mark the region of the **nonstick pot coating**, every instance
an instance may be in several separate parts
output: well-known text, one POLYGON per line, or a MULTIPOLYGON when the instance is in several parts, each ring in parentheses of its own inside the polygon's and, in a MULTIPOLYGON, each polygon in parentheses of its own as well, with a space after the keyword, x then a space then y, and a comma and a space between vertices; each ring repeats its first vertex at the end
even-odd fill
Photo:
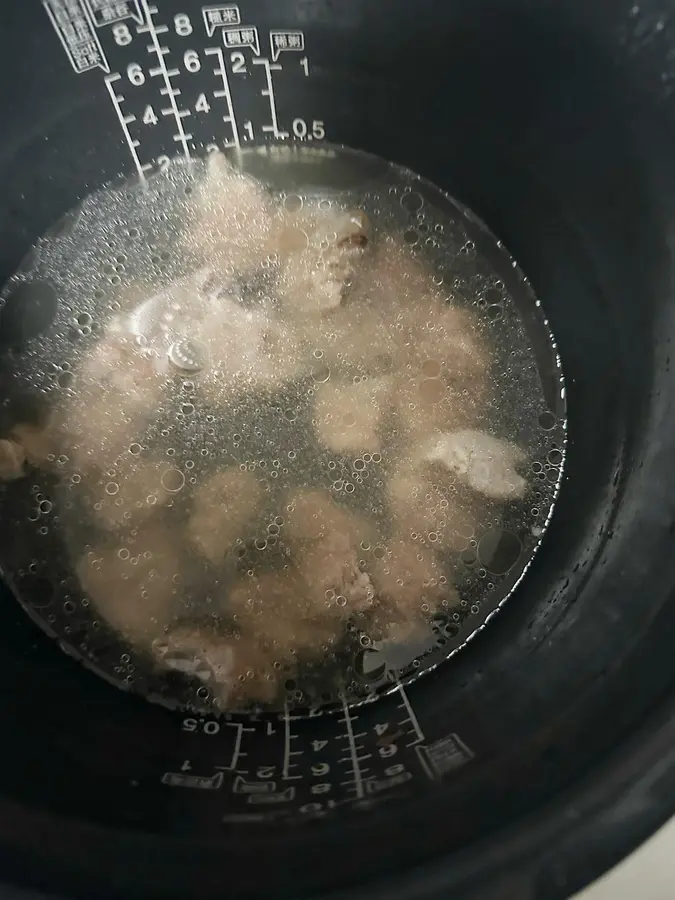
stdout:
MULTIPOLYGON (((393 159, 431 179, 473 209, 505 243, 530 278, 556 333, 567 377, 570 441, 567 474, 551 529, 528 576, 499 617, 453 661, 399 694, 357 711, 353 724, 380 766, 377 725, 403 722, 397 760, 412 777, 390 790, 366 792, 357 804, 336 737, 346 729, 337 716, 292 723, 292 739, 302 751, 294 810, 317 800, 309 791, 312 741, 326 741, 336 808, 245 820, 253 805, 233 788, 238 776, 256 782, 260 768, 274 766, 278 792, 294 785, 284 768, 288 722, 223 722, 217 733, 110 688, 77 665, 37 630, 8 593, 0 607, 0 721, 4 738, 0 785, 0 863, 9 880, 64 894, 261 897, 272 890, 295 898, 356 889, 392 878, 411 897, 424 872, 436 872, 438 894, 452 884, 453 874, 472 867, 499 897, 508 892, 508 863, 518 855, 508 834, 543 833, 542 818, 560 824, 583 778, 610 779, 607 756, 623 749, 649 768, 659 765, 642 726, 674 684, 675 484, 671 340, 674 332, 672 226, 675 209, 675 160, 669 55, 675 43, 665 4, 589 4, 583 0, 419 3, 350 1, 241 2, 243 14, 265 34, 271 27, 302 27, 315 71, 279 99, 280 118, 300 107, 330 122, 330 139, 393 159), (210 777, 225 767, 219 790, 183 789, 162 779, 186 763, 196 775, 210 777), (443 778, 429 780, 437 771, 440 747, 446 760, 443 778)), ((2 277, 8 278, 37 236, 87 193, 132 167, 100 72, 75 76, 40 4, 20 4, 5 12, 5 53, 0 61, 0 95, 6 126, 0 141, 2 277)), ((574 858, 566 858, 563 876, 542 875, 541 896, 559 896, 573 883, 574 858)), ((159 1, 158 21, 186 11, 199 22, 201 6, 159 1)), ((0 314, 0 338, 18 327, 5 311, 0 314)), ((584 821, 594 814, 591 803, 579 806, 584 821)))

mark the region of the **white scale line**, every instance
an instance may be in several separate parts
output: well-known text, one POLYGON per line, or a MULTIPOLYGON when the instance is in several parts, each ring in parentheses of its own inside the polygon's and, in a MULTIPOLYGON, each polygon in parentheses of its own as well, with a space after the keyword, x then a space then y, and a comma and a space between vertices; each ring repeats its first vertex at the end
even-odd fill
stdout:
POLYGON ((284 705, 284 755, 282 771, 282 777, 284 781, 297 780, 301 779, 302 775, 290 775, 289 771, 294 765, 291 761, 292 756, 301 755, 299 751, 295 752, 291 750, 291 741, 294 737, 291 731, 291 727, 290 723, 291 719, 289 712, 287 702, 284 705))
POLYGON ((123 99, 122 95, 118 95, 113 86, 113 83, 121 78, 120 73, 114 73, 104 77, 105 83, 119 121, 133 160, 142 182, 146 182, 145 172, 148 167, 141 164, 136 148, 139 143, 132 138, 128 128, 128 122, 133 120, 135 117, 124 116, 121 109, 120 103, 123 99))
POLYGON ((348 759, 351 763, 353 775, 353 782, 357 798, 362 799, 365 793, 359 755, 358 752, 353 727, 352 720, 347 703, 343 696, 342 701, 344 716, 343 720, 346 726, 350 752, 348 759))
POLYGON ((212 47, 204 49, 205 55, 215 55, 218 60, 218 68, 213 70, 214 74, 221 76, 223 86, 222 91, 218 90, 213 92, 215 98, 225 97, 227 105, 228 115, 223 117, 223 121, 231 123, 233 135, 233 145, 240 149, 240 139, 232 102, 230 87, 224 60, 224 55, 221 48, 212 47))
MULTIPOLYGON (((191 115, 191 110, 179 110, 178 114, 182 119, 191 115)), ((171 107, 163 108, 159 111, 164 115, 170 115, 173 111, 171 107)))
POLYGON ((409 746, 414 746, 424 741, 425 737, 417 718, 411 705, 405 689, 400 681, 397 679, 398 690, 402 699, 402 705, 407 713, 407 717, 411 724, 416 735, 416 740, 406 745, 409 746))
POLYGON ((242 770, 237 770, 239 760, 243 757, 248 755, 241 750, 242 737, 244 732, 253 732, 255 729, 245 727, 240 723, 231 723, 224 723, 230 727, 237 728, 237 733, 230 763, 228 766, 215 766, 216 770, 229 771, 238 771, 240 775, 246 773, 242 770))
POLYGON ((269 102, 272 125, 263 125, 261 129, 265 132, 272 132, 276 138, 280 139, 288 137, 288 132, 283 132, 279 130, 276 106, 276 102, 273 87, 271 71, 282 68, 279 64, 270 64, 269 60, 262 58, 257 58, 252 60, 253 64, 264 65, 265 69, 267 88, 261 92, 261 95, 267 97, 269 102))
POLYGON ((182 144, 185 157, 190 162, 191 157, 188 145, 189 137, 184 130, 181 117, 174 96, 171 92, 172 87, 170 78, 179 73, 177 69, 168 70, 166 66, 159 42, 157 32, 152 19, 153 13, 157 11, 156 7, 149 8, 148 0, 140 0, 140 3, 158 61, 158 74, 162 74, 167 89, 172 111, 176 121, 178 131, 173 140, 182 144))

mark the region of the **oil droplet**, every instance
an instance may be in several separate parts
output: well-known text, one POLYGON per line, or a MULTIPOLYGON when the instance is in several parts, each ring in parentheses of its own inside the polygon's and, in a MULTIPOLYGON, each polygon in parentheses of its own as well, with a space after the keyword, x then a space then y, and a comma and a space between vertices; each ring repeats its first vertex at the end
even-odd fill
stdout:
POLYGON ((431 359, 425 361, 422 366, 422 373, 428 378, 438 378, 441 373, 441 363, 439 360, 431 359))
POLYGON ((518 560, 523 549, 521 541, 513 532, 499 528, 491 528, 479 541, 477 550, 479 563, 488 571, 496 575, 504 574, 510 570, 518 560))

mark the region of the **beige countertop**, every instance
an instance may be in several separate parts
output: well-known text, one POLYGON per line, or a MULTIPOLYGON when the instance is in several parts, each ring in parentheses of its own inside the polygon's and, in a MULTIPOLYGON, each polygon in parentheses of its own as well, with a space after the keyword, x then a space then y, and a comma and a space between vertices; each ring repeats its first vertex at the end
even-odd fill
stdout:
POLYGON ((575 900, 673 900, 675 896, 675 818, 670 820, 656 835, 629 857, 594 884, 576 896, 575 900))

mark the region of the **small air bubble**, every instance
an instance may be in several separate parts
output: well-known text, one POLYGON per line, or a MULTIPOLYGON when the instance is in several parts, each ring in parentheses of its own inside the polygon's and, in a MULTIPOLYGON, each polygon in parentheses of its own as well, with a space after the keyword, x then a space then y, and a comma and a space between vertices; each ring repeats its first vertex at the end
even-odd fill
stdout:
POLYGON ((161 477, 161 483, 165 490, 171 493, 179 492, 183 487, 185 483, 185 476, 178 468, 171 468, 164 471, 161 477))
POLYGON ((416 214, 422 207, 424 203, 424 198, 418 192, 412 191, 404 193, 400 200, 400 206, 410 214, 416 214))
POLYGON ((312 371, 312 376, 313 380, 317 383, 325 383, 330 379, 331 371, 329 367, 325 365, 315 367, 312 371))
POLYGON ((284 203, 284 207, 290 212, 296 212, 302 209, 304 202, 302 197, 298 195, 294 194, 290 194, 285 198, 284 203))

